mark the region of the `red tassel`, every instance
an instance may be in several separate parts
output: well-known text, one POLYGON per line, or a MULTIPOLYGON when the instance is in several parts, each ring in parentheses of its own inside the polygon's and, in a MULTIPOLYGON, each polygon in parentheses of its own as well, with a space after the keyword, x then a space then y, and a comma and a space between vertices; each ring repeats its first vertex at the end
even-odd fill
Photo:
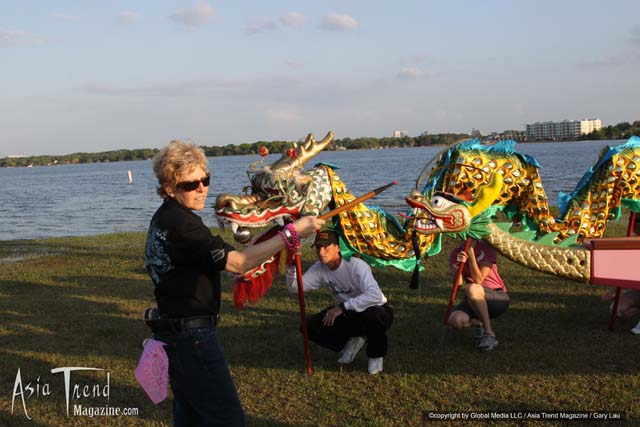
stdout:
MULTIPOLYGON (((233 294, 233 301, 237 309, 243 309, 247 300, 253 304, 265 296, 273 281, 279 272, 279 265, 280 253, 276 253, 272 260, 268 261, 257 267, 247 272, 242 276, 236 279, 233 294)), ((276 234, 280 227, 274 227, 258 238, 255 243, 266 240, 276 234)))
POLYGON ((233 293, 233 299, 235 307, 241 311, 244 307, 244 303, 246 300, 247 295, 246 294, 246 287, 247 283, 240 278, 235 281, 233 293))

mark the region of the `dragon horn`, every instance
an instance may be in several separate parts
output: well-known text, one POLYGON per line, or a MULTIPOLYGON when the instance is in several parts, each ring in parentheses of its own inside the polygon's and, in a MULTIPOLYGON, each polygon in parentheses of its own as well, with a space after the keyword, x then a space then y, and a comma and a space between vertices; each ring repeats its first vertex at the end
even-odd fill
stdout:
POLYGON ((498 197, 503 185, 503 176, 499 173, 494 173, 491 177, 488 183, 479 188, 475 201, 468 207, 471 217, 474 217, 489 207, 498 197))
POLYGON ((283 153, 281 158, 271 165, 271 169, 275 172, 287 172, 302 168, 304 164, 328 146, 333 140, 334 133, 330 130, 325 137, 319 142, 315 141, 313 134, 308 135, 303 145, 297 149, 296 158, 292 158, 283 153))

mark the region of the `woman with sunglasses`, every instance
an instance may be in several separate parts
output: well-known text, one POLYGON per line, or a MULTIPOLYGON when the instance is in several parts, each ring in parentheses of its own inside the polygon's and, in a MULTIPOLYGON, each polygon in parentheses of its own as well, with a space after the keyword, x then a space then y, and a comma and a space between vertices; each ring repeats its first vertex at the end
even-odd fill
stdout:
POLYGON ((159 317, 150 324, 156 340, 162 341, 169 360, 169 372, 174 404, 174 426, 244 426, 244 415, 235 386, 218 342, 216 331, 221 295, 221 270, 242 273, 260 264, 284 247, 289 248, 302 237, 310 236, 323 225, 324 220, 310 216, 299 219, 283 233, 240 252, 224 242, 220 237, 212 234, 199 216, 191 211, 204 209, 210 182, 210 173, 204 151, 192 143, 173 141, 155 156, 153 166, 159 184, 157 190, 164 201, 153 217, 148 231, 145 255, 146 268, 154 284, 159 317))

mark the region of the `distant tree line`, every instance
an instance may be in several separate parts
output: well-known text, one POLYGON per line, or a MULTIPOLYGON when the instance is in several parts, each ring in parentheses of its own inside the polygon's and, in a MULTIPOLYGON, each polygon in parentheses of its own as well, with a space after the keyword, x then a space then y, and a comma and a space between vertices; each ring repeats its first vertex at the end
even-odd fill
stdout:
MULTIPOLYGON (((109 162, 150 159, 160 150, 156 149, 142 149, 128 150, 127 149, 94 153, 76 153, 65 155, 46 155, 23 157, 6 157, 0 159, 0 167, 35 166, 66 164, 109 162)), ((329 150, 371 149, 403 147, 414 147, 449 144, 462 139, 470 138, 469 134, 430 134, 425 133, 416 137, 393 138, 389 137, 380 138, 370 137, 336 139, 328 149, 329 150)), ((293 141, 259 141, 251 144, 245 143, 237 145, 231 144, 223 146, 201 146, 207 156, 215 157, 220 156, 235 155, 258 154, 261 147, 266 147, 270 153, 281 153, 288 148, 293 146, 293 141)))
MULTIPOLYGON (((377 149, 384 148, 417 147, 435 145, 443 145, 450 144, 457 141, 470 138, 470 134, 437 134, 431 135, 424 132, 421 136, 413 137, 406 136, 401 138, 384 137, 382 138, 368 137, 336 139, 327 149, 329 151, 360 149, 377 149)), ((243 144, 235 145, 231 144, 223 146, 202 147, 207 155, 212 157, 230 155, 258 154, 261 147, 266 147, 270 153, 281 153, 286 149, 292 146, 294 142, 288 141, 259 141, 252 144, 243 144)))
MULTIPOLYGON (((10 157, 0 158, 0 167, 35 166, 66 164, 109 162, 150 159, 160 150, 156 149, 139 149, 129 150, 124 149, 95 153, 76 153, 65 155, 46 155, 23 157, 10 157)), ((456 133, 432 134, 425 132, 416 137, 406 136, 401 138, 385 137, 379 138, 371 137, 349 138, 336 139, 327 150, 376 149, 404 147, 420 147, 436 145, 448 145, 461 140, 471 138, 471 135, 456 133)), ((261 147, 266 147, 270 153, 281 153, 293 145, 293 141, 259 141, 254 143, 232 144, 221 146, 201 146, 207 156, 215 157, 219 156, 236 155, 258 154, 261 147)), ((608 126, 590 134, 581 136, 579 140, 608 139, 625 139, 633 135, 640 135, 640 120, 632 123, 623 122, 613 126, 608 126)))
POLYGON ((427 132, 415 137, 405 136, 401 138, 386 137, 380 138, 365 137, 353 139, 349 138, 339 139, 334 142, 333 149, 352 149, 372 149, 385 148, 408 147, 419 147, 435 145, 447 145, 465 139, 471 138, 471 134, 459 134, 455 133, 437 134, 428 134, 427 132))
POLYGON ((580 140, 598 140, 621 139, 627 139, 634 135, 640 136, 640 120, 637 120, 632 123, 624 122, 619 123, 614 126, 607 126, 589 134, 583 135, 578 138, 580 140))
POLYGON ((63 164, 95 163, 98 162, 110 162, 147 159, 152 157, 159 151, 156 149, 141 149, 127 150, 124 149, 120 150, 110 151, 95 153, 76 153, 65 155, 44 155, 24 157, 7 157, 0 159, 0 167, 33 166, 41 166, 63 164))

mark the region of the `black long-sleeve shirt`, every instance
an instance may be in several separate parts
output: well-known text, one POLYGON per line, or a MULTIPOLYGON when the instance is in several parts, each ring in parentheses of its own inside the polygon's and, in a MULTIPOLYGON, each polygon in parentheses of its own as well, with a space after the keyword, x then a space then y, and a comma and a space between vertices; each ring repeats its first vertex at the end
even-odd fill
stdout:
POLYGON ((214 236, 205 225, 200 217, 170 197, 162 205, 153 216, 148 232, 145 253, 146 268, 155 286, 155 295, 160 313, 173 318, 206 315, 216 315, 220 310, 221 287, 220 272, 224 270, 227 260, 227 254, 235 248, 225 243, 219 236, 214 236))

